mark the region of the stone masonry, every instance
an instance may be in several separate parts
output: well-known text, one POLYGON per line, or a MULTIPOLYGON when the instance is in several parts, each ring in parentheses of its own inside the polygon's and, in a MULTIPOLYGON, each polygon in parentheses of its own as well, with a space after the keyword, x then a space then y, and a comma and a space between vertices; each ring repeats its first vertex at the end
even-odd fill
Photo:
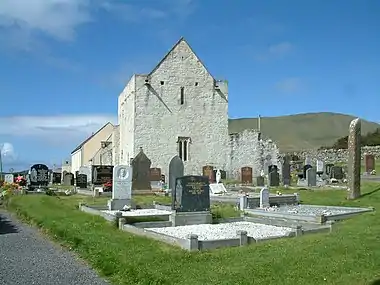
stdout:
POLYGON ((349 127, 348 146, 349 155, 348 160, 348 199, 355 199, 360 197, 361 193, 360 189, 360 185, 361 177, 360 179, 361 169, 361 150, 360 146, 361 140, 361 122, 359 118, 352 120, 349 127))

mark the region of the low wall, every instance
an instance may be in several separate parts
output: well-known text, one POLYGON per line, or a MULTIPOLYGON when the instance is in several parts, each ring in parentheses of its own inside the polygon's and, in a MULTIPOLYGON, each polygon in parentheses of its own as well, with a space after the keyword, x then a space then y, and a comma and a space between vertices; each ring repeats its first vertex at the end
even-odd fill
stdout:
MULTIPOLYGON (((303 160, 307 157, 311 158, 315 162, 318 158, 326 162, 337 163, 346 163, 348 160, 348 149, 340 149, 336 150, 332 149, 327 150, 308 150, 296 152, 286 153, 287 154, 295 155, 299 156, 299 158, 303 160)), ((380 146, 366 146, 362 148, 362 160, 364 160, 364 155, 369 154, 374 155, 375 159, 380 159, 380 146)), ((285 153, 281 154, 285 156, 285 153)))

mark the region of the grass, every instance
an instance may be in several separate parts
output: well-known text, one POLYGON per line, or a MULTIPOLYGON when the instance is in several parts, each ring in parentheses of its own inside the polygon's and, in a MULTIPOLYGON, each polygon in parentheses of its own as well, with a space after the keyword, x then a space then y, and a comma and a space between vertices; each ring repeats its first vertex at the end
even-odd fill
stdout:
MULTIPOLYGON (((334 144, 336 140, 347 135, 350 121, 356 117, 353 116, 335 113, 322 112, 320 113, 310 113, 276 117, 261 117, 261 130, 264 136, 271 138, 278 146, 282 152, 287 151, 298 151, 304 149, 316 149, 322 146, 329 146, 334 144)), ((240 119, 229 119, 229 132, 234 133, 239 132, 245 129, 257 129, 257 118, 244 118, 240 119)), ((373 131, 380 126, 373 122, 362 120, 362 134, 366 134, 371 131, 373 131)))
MULTIPOLYGON (((374 212, 363 214, 335 225, 334 230, 331 234, 316 234, 303 236, 298 238, 278 240, 240 248, 226 248, 205 252, 190 253, 163 243, 122 232, 99 217, 80 212, 74 206, 81 200, 91 202, 92 198, 76 197, 59 198, 39 195, 26 195, 12 198, 9 209, 24 219, 39 226, 55 239, 70 248, 87 261, 101 274, 115 284, 189 284, 194 285, 219 284, 293 284, 368 284, 380 278, 380 247, 380 213, 374 212)), ((364 183, 362 189, 363 197, 354 201, 345 201, 346 191, 339 190, 301 191, 301 198, 304 203, 316 204, 356 206, 370 206, 380 208, 380 186, 375 183, 364 183)), ((229 215, 226 210, 219 210, 225 215, 229 215)), ((149 198, 139 198, 148 203, 149 198)))

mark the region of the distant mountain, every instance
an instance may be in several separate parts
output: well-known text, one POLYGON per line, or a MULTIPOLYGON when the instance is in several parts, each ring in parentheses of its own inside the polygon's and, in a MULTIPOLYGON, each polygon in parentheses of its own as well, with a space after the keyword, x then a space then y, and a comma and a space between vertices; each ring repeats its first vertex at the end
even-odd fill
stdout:
MULTIPOLYGON (((348 129, 350 121, 357 117, 354 116, 336 113, 324 112, 319 113, 310 113, 276 117, 261 117, 261 131, 264 137, 268 137, 275 141, 279 147, 281 151, 295 151, 309 149, 316 149, 322 146, 331 146, 340 138, 348 135, 348 129)), ((258 123, 258 118, 244 118, 240 119, 229 119, 229 132, 234 133, 239 132, 245 129, 257 129, 258 123)), ((380 128, 379 124, 367 121, 362 119, 362 135, 366 134, 380 128)))

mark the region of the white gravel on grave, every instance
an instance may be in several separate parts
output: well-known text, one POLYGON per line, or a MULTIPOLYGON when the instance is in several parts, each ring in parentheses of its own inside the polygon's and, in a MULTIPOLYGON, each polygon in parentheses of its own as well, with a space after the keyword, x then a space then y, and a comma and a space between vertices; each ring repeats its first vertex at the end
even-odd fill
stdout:
MULTIPOLYGON (((169 211, 154 209, 137 209, 139 210, 121 211, 119 212, 121 212, 123 216, 130 217, 141 217, 154 216, 158 216, 171 215, 171 212, 169 211)), ((115 210, 105 210, 101 212, 103 212, 107 214, 113 215, 120 211, 115 210)))
POLYGON ((145 230, 181 239, 186 239, 191 234, 197 235, 199 240, 217 240, 237 238, 237 231, 242 230, 247 231, 247 235, 256 239, 285 236, 294 231, 291 228, 274 226, 248 222, 232 222, 234 223, 211 224, 204 224, 172 227, 150 228, 145 228, 145 230))

